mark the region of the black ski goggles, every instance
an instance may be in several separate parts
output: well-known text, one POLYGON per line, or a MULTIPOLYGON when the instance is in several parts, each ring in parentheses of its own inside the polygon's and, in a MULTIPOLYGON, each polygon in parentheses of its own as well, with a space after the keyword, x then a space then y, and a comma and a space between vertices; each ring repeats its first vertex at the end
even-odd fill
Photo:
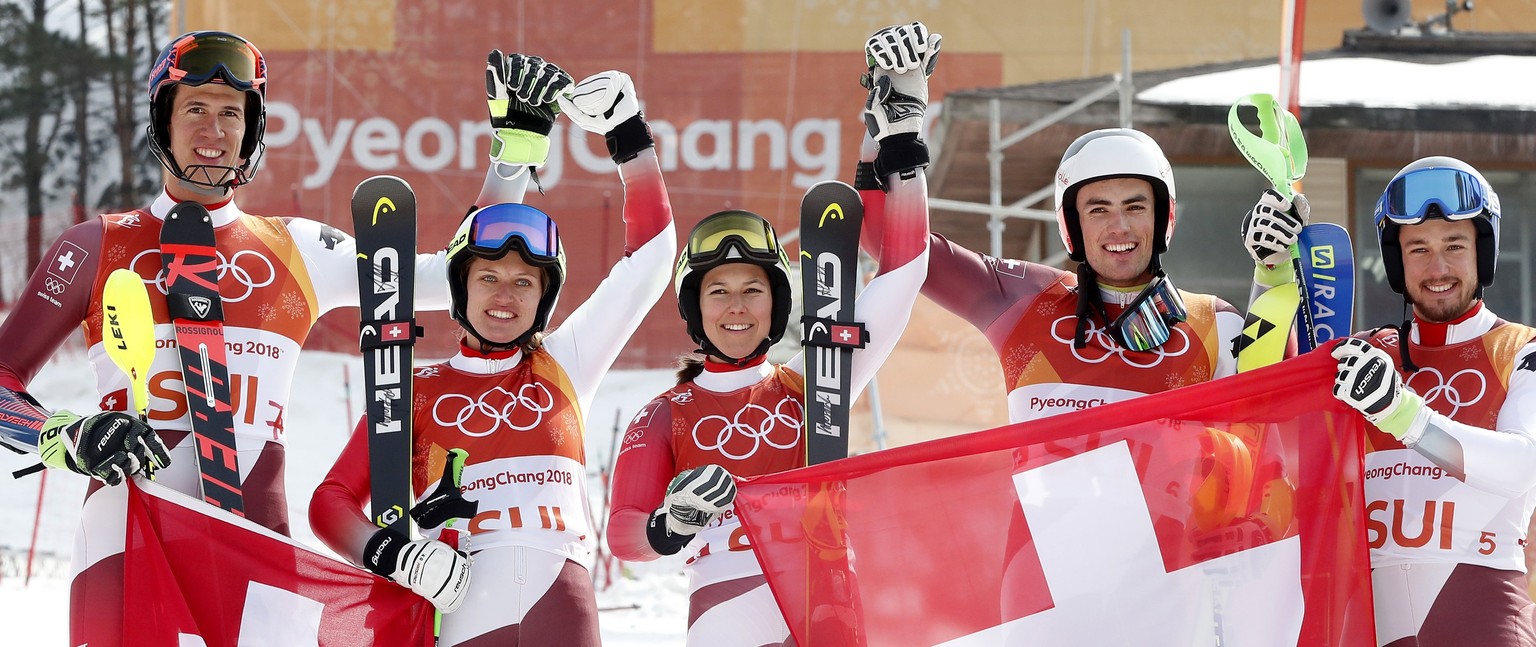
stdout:
POLYGON ((214 32, 202 32, 187 35, 172 45, 172 55, 165 60, 167 80, 194 86, 218 80, 240 91, 263 91, 266 80, 265 62, 260 53, 249 43, 226 34, 214 32))
POLYGON ((1388 185, 1377 205, 1378 227, 1383 217, 1398 225, 1414 225, 1422 223, 1427 217, 1432 207, 1436 207, 1445 219, 1454 221, 1468 219, 1482 214, 1489 206, 1489 198, 1484 184, 1478 177, 1464 170, 1447 167, 1434 167, 1415 170, 1394 178, 1388 185))
POLYGON ((519 241, 523 250, 531 261, 545 263, 556 262, 561 254, 561 249, 558 228, 554 220, 536 208, 518 203, 500 203, 477 210, 472 216, 467 239, 461 243, 478 255, 493 257, 506 253, 510 248, 513 241, 519 241))
POLYGON ((693 230, 689 237, 686 251, 689 266, 695 266, 711 264, 729 257, 730 248, 735 248, 743 258, 769 263, 779 263, 781 258, 780 247, 774 231, 769 223, 760 217, 747 212, 721 212, 703 220, 693 230))
POLYGON ((1173 327, 1189 318, 1187 309, 1175 286, 1160 272, 1131 302, 1126 308, 1109 326, 1111 332, 1125 349, 1135 351, 1148 351, 1159 347, 1170 339, 1173 327))

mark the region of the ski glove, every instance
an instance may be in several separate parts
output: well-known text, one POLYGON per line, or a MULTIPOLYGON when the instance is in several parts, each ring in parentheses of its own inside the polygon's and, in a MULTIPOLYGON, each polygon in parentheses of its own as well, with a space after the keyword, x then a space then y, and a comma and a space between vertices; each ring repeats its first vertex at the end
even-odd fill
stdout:
POLYGON ((1414 444, 1422 434, 1427 423, 1427 410, 1421 397, 1406 387, 1392 359, 1383 349, 1357 338, 1345 339, 1333 349, 1332 354, 1339 361, 1333 396, 1360 411, 1367 419, 1381 430, 1410 445, 1414 444))
POLYGON ((1254 207, 1245 216, 1241 229, 1246 249, 1255 263, 1272 267, 1283 264, 1288 258, 1290 249, 1297 241, 1301 230, 1309 222, 1310 206, 1304 195, 1298 193, 1290 201, 1273 189, 1266 189, 1254 207))
POLYGON ((504 163, 518 165, 542 165, 547 158, 549 147, 548 135, 559 112, 555 97, 568 91, 573 79, 565 71, 537 56, 518 54, 505 55, 499 50, 492 50, 488 56, 486 72, 486 89, 491 125, 494 129, 490 159, 504 163))
POLYGON ((451 613, 460 606, 469 587, 471 574, 471 559, 466 553, 454 549, 442 542, 430 539, 410 541, 398 531, 385 528, 376 532, 367 543, 364 553, 364 564, 370 571, 406 587, 431 602, 441 613, 451 613))
POLYGON ((151 476, 154 470, 169 466, 170 458, 166 447, 154 430, 135 417, 119 412, 102 412, 83 418, 66 410, 60 410, 46 420, 39 437, 38 450, 43 463, 50 467, 66 469, 98 479, 112 486, 119 485, 129 476, 141 471, 151 476))
POLYGON ((942 36, 929 33, 923 23, 915 22, 908 25, 896 25, 879 30, 866 41, 865 52, 869 71, 861 77, 861 85, 869 91, 863 112, 867 132, 881 147, 874 163, 877 178, 881 183, 892 173, 908 174, 915 169, 925 167, 929 161, 927 146, 918 136, 923 124, 928 101, 928 78, 936 67, 942 36))
POLYGON ((676 535, 693 535, 710 523, 733 502, 736 495, 736 486, 730 473, 721 466, 711 464, 682 471, 671 481, 663 506, 665 510, 667 530, 676 535))
POLYGON ((610 70, 590 76, 578 83, 572 93, 559 95, 558 100, 561 108, 571 120, 588 132, 603 135, 612 159, 619 164, 632 160, 642 151, 654 145, 653 137, 644 119, 631 77, 623 72, 610 70))

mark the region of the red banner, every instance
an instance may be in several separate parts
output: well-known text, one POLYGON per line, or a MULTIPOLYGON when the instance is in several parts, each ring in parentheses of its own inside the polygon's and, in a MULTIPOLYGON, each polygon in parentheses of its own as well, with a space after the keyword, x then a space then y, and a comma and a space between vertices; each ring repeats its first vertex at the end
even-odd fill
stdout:
POLYGON ((408 590, 354 567, 312 552, 281 537, 191 499, 157 488, 153 492, 134 486, 130 488, 125 560, 124 632, 132 644, 159 645, 359 647, 370 645, 422 647, 431 644, 433 616, 430 604, 408 590))
POLYGON ((1361 417, 1330 396, 1335 362, 1323 351, 1244 375, 1067 415, 914 445, 743 481, 735 504, 785 617, 800 645, 1298 645, 1369 646, 1374 644, 1363 505, 1361 417))

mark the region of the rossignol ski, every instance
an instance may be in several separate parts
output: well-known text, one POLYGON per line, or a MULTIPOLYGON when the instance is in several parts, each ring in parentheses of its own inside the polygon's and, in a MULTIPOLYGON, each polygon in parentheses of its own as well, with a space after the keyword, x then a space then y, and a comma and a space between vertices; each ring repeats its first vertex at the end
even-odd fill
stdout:
POLYGON ((1297 244, 1300 261, 1301 317, 1298 321, 1298 353, 1306 353, 1334 339, 1350 335, 1353 331, 1354 273, 1354 257, 1350 238, 1344 227, 1331 223, 1312 223, 1302 229, 1297 244))
POLYGON ((167 215, 160 234, 160 250, 165 274, 167 309, 173 325, 182 366, 182 372, 200 474, 200 490, 204 501, 244 517, 240 475, 237 458, 224 335, 222 303, 218 285, 219 263, 214 229, 210 215, 203 205, 189 201, 175 205, 167 215))
POLYGON ((414 342, 419 333, 414 320, 414 280, 417 219, 415 194, 406 182, 394 176, 373 176, 357 186, 351 204, 356 242, 360 313, 360 346, 364 361, 365 394, 371 485, 371 517, 378 526, 391 528, 411 537, 410 520, 406 514, 413 501, 411 488, 412 410, 412 367, 414 342))
POLYGON ((807 464, 816 464, 847 457, 848 451, 848 431, 851 400, 851 362, 853 349, 865 347, 869 336, 862 323, 854 321, 858 273, 858 249, 863 210, 860 196, 851 186, 837 181, 825 181, 813 186, 806 194, 801 204, 800 255, 803 302, 802 324, 805 351, 805 400, 807 464))

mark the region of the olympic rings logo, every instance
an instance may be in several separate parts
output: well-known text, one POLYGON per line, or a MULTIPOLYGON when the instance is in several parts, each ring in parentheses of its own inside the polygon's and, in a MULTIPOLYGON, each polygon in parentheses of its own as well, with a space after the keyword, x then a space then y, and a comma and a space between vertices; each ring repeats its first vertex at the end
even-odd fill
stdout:
POLYGON ((1408 381, 1408 385, 1421 395, 1427 405, 1433 406, 1436 402, 1443 402, 1452 409, 1444 415, 1454 418, 1461 408, 1475 404, 1485 395, 1487 385, 1486 378, 1476 369, 1461 369, 1446 379, 1441 372, 1431 366, 1418 370, 1408 381), (1463 398, 1464 394, 1475 391, 1475 395, 1469 398, 1463 398))
POLYGON ((1130 352, 1123 348, 1114 337, 1096 323, 1090 322, 1085 335, 1085 347, 1080 349, 1073 344, 1077 319, 1076 315, 1068 315, 1056 319, 1051 326, 1051 335, 1057 341, 1067 345, 1076 359, 1089 364, 1099 364, 1115 356, 1128 366, 1140 369, 1148 369, 1158 366, 1165 357, 1179 357, 1188 352, 1192 345, 1188 334, 1183 328, 1171 327, 1169 342, 1144 353, 1152 355, 1149 362, 1138 360, 1139 354, 1130 352))
POLYGON ((59 295, 68 287, 64 283, 52 277, 47 277, 45 280, 45 289, 50 293, 54 295, 59 295))
POLYGON ((525 432, 542 425, 544 414, 554 408, 554 398, 542 383, 534 382, 520 386, 516 395, 498 386, 474 399, 464 395, 451 393, 440 396, 433 406, 434 421, 441 426, 455 428, 469 437, 484 437, 496 432, 504 425, 514 431, 525 432), (442 415, 444 410, 453 411, 452 407, 444 407, 449 402, 458 403, 457 411, 450 416, 442 415))
MULTIPOLYGON (((222 253, 217 253, 217 276, 221 284, 227 273, 244 288, 244 292, 237 296, 221 295, 224 303, 237 303, 249 298, 256 289, 265 287, 273 283, 276 278, 276 272, 271 261, 255 250, 240 250, 227 260, 222 253)), ((129 264, 129 268, 142 276, 146 273, 137 270, 138 263, 147 256, 159 258, 159 249, 150 249, 139 252, 129 264)), ((154 280, 145 282, 152 285, 162 294, 168 294, 165 278, 165 272, 162 267, 155 275, 154 280)))
POLYGON ((730 420, 720 415, 710 415, 699 420, 692 429, 693 440, 698 448, 704 451, 717 451, 725 457, 734 460, 744 460, 754 455, 763 444, 782 450, 794 448, 799 441, 802 427, 799 403, 792 399, 780 399, 771 413, 766 407, 751 402, 735 413, 730 420), (749 442, 751 447, 742 449, 749 442), (779 429, 785 430, 775 435, 779 429))

